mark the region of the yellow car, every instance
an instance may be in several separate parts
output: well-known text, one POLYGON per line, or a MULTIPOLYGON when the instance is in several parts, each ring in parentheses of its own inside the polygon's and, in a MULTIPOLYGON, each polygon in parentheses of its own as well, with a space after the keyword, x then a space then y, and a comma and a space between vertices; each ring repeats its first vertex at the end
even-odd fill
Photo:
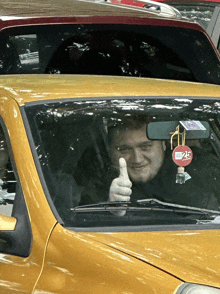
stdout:
POLYGON ((13 75, 0 77, 0 186, 0 294, 25 293, 41 294, 64 293, 177 294, 220 294, 220 255, 219 251, 220 227, 220 86, 189 82, 144 78, 74 75, 13 75))

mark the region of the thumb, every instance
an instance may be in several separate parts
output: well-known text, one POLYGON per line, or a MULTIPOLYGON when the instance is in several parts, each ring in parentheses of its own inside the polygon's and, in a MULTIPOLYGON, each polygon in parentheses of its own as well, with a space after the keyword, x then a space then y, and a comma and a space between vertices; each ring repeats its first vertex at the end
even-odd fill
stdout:
POLYGON ((128 180, 130 181, 128 174, 126 160, 124 158, 120 158, 119 161, 119 165, 120 173, 119 177, 123 179, 124 180, 128 180))

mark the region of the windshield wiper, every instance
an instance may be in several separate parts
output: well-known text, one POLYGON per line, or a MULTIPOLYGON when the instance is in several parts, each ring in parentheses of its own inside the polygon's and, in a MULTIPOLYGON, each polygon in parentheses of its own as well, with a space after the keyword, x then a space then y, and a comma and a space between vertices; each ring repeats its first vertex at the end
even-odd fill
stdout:
POLYGON ((183 205, 182 205, 171 203, 164 202, 157 199, 151 198, 153 199, 149 199, 137 200, 137 204, 138 203, 142 205, 146 205, 146 206, 150 204, 151 205, 160 205, 164 207, 171 208, 179 209, 179 211, 184 211, 182 210, 190 211, 199 212, 203 213, 208 214, 220 215, 220 211, 213 210, 202 208, 194 207, 183 205))
POLYGON ((108 210, 114 209, 112 210, 124 210, 129 208, 133 208, 134 204, 134 202, 126 201, 119 201, 115 202, 101 202, 93 204, 77 206, 73 208, 70 208, 70 210, 75 211, 86 211, 84 212, 97 210, 99 211, 108 210))
POLYGON ((126 202, 128 201, 118 202, 102 202, 94 204, 78 206, 74 208, 71 208, 72 211, 79 212, 100 211, 107 210, 109 211, 124 210, 128 211, 145 210, 170 211, 190 214, 195 213, 195 214, 208 215, 214 217, 217 215, 220 215, 220 211, 211 210, 207 209, 199 208, 188 206, 170 203, 165 202, 152 198, 150 199, 145 199, 126 202))

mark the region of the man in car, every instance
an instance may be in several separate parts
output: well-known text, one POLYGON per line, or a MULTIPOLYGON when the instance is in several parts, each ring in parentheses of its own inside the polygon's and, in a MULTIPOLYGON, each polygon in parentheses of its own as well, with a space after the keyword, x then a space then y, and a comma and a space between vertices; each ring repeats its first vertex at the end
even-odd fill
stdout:
POLYGON ((185 174, 186 180, 184 184, 180 184, 176 183, 177 166, 172 159, 172 151, 166 145, 164 141, 148 140, 146 133, 147 122, 133 119, 128 119, 126 122, 114 127, 109 128, 110 153, 114 170, 118 172, 117 176, 111 181, 109 192, 109 201, 132 201, 149 198, 155 198, 167 202, 190 206, 219 210, 220 202, 220 198, 219 194, 220 188, 220 181, 219 160, 212 154, 206 152, 200 148, 192 148, 193 152, 193 160, 185 169, 187 173, 185 174))

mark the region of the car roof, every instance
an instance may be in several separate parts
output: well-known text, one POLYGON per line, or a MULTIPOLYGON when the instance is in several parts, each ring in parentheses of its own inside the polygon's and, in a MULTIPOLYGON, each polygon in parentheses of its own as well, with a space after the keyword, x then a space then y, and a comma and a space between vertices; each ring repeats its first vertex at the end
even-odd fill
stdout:
POLYGON ((156 0, 154 1, 167 2, 177 2, 175 3, 181 2, 185 2, 190 4, 193 3, 191 4, 200 3, 219 3, 220 5, 220 0, 156 0))
POLYGON ((84 97, 88 98, 101 97, 134 97, 136 96, 151 97, 219 97, 220 99, 220 86, 216 85, 196 83, 180 81, 165 80, 145 78, 135 77, 99 76, 83 75, 25 75, 21 76, 17 75, 5 75, 0 77, 0 97, 10 97, 16 101, 21 106, 28 102, 33 102, 45 100, 68 98, 80 98, 84 97))
MULTIPOLYGON (((192 28, 196 25, 190 20, 161 16, 157 12, 153 12, 149 10, 137 7, 127 6, 123 6, 119 4, 106 3, 105 0, 95 1, 97 0, 53 0, 53 2, 50 0, 17 0, 16 2, 6 1, 0 3, 0 30, 6 27, 10 27, 22 25, 49 24, 56 23, 97 23, 123 23, 128 24, 130 23, 135 24, 144 23, 150 20, 159 20, 163 25, 163 21, 172 19, 185 24, 192 28)), ((200 29, 198 25, 196 29, 200 29)))
MULTIPOLYGON (((94 0, 53 0, 53 3, 49 0, 42 1, 38 0, 19 0, 15 2, 13 1, 5 1, 0 3, 0 16, 28 17, 55 16, 105 16, 113 15, 122 16, 120 15, 129 16, 133 16, 135 11, 130 7, 123 7, 119 5, 108 3, 103 0, 98 1, 94 0)), ((141 9, 137 10, 136 8, 136 16, 145 17, 149 14, 152 18, 155 14, 149 11, 141 9)))

